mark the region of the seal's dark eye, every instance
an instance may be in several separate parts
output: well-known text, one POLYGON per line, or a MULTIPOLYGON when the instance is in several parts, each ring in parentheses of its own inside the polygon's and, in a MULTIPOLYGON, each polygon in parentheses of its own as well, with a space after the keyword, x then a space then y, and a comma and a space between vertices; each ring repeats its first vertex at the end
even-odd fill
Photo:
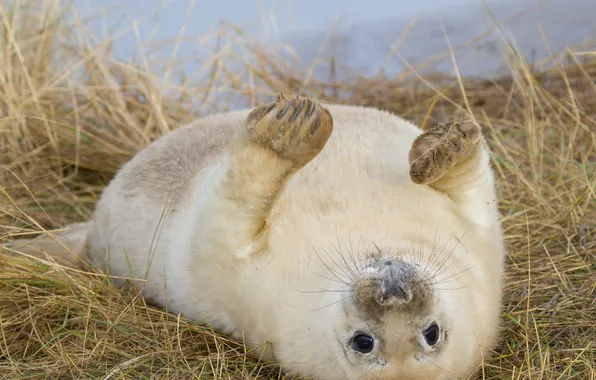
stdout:
POLYGON ((425 329, 423 333, 425 340, 428 345, 432 346, 436 345, 439 339, 440 334, 439 333, 439 328, 438 326, 434 321, 430 326, 425 329))
POLYGON ((356 351, 364 354, 369 353, 373 350, 374 346, 374 338, 362 333, 358 333, 354 335, 352 340, 351 347, 356 351))

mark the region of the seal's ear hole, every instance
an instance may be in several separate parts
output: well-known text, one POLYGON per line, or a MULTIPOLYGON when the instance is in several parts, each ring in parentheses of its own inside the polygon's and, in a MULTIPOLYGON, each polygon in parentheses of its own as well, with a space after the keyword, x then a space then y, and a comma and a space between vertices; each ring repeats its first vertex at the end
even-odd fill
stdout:
POLYGON ((432 347, 436 345, 439 341, 440 335, 440 330, 438 325, 436 322, 432 322, 423 332, 423 335, 425 340, 428 345, 432 347))
POLYGON ((370 353, 374 348, 375 341, 372 337, 364 333, 358 332, 351 338, 351 345, 352 349, 360 353, 365 354, 370 353))

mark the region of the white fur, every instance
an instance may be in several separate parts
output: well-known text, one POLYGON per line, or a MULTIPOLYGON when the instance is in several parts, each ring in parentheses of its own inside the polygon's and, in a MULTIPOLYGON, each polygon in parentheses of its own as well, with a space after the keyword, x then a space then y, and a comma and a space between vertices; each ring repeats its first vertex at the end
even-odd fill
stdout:
MULTIPOLYGON (((206 118, 162 137, 121 169, 99 201, 89 236, 89 256, 103 269, 107 251, 110 275, 144 277, 151 245, 154 258, 146 282, 139 281, 145 296, 164 306, 167 292, 168 310, 210 325, 254 345, 272 342, 272 354, 286 369, 322 379, 451 379, 468 374, 479 362, 497 335, 504 252, 492 176, 486 152, 478 169, 482 180, 460 194, 449 196, 425 185, 415 185, 409 178, 408 150, 421 131, 415 126, 391 114, 374 109, 337 105, 326 105, 334 119, 334 131, 322 152, 292 177, 275 204, 268 222, 270 231, 267 251, 255 253, 253 244, 242 236, 245 218, 219 199, 220 183, 230 164, 230 152, 226 147, 198 161, 196 174, 188 178, 188 186, 170 197, 130 175, 141 168, 151 170, 150 158, 168 150, 175 152, 184 141, 206 139, 219 128, 240 129, 249 109, 206 118), (446 349, 436 360, 403 340, 418 333, 412 321, 403 323, 402 316, 389 316, 382 334, 383 344, 366 360, 345 352, 341 341, 356 329, 366 328, 371 322, 346 312, 345 302, 338 302, 349 293, 342 282, 350 277, 339 251, 352 262, 351 256, 362 258, 379 247, 385 254, 415 262, 421 258, 412 249, 427 258, 443 249, 444 272, 439 276, 447 281, 436 292, 433 316, 422 316, 414 323, 426 323, 426 319, 441 315, 450 331, 446 349), (322 289, 347 292, 316 292, 322 289)), ((429 272, 439 267, 441 260, 425 267, 429 272)))

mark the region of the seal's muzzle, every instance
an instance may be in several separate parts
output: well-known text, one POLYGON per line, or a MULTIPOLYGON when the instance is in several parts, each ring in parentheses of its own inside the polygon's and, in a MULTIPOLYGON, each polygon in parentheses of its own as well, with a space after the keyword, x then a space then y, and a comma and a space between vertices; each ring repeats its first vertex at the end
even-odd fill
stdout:
POLYGON ((412 303, 420 304, 425 299, 429 289, 427 282, 422 279, 415 266, 399 259, 386 259, 382 260, 376 260, 368 265, 361 275, 354 282, 352 291, 357 303, 362 307, 367 309, 390 308, 397 306, 406 306, 412 303))
POLYGON ((379 304, 384 305, 390 305, 402 303, 408 303, 412 298, 411 282, 415 273, 414 268, 409 264, 402 261, 394 260, 387 260, 382 263, 379 274, 380 281, 378 299, 379 304))

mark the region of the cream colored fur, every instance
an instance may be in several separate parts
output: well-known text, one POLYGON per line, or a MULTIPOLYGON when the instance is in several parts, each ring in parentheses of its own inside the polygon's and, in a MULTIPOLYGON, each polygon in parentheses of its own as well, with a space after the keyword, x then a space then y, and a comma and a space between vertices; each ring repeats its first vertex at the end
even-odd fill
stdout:
MULTIPOLYGON (((442 177, 414 182, 411 177, 409 151, 423 130, 392 114, 371 108, 330 104, 321 109, 319 130, 313 136, 300 135, 307 149, 291 151, 299 142, 267 137, 277 111, 289 101, 282 99, 247 111, 243 110, 208 117, 163 136, 127 163, 106 189, 89 224, 87 253, 95 265, 113 275, 148 279, 137 283, 144 296, 164 307, 167 298, 168 310, 209 325, 255 346, 270 342, 269 357, 280 361, 286 371, 320 379, 461 379, 473 372, 494 344, 498 331, 504 252, 492 174, 481 138, 468 144, 470 154, 438 169, 442 177), (423 310, 361 308, 352 292, 359 279, 374 272, 369 262, 395 258, 414 265, 430 286, 431 297, 423 310), (355 353, 348 342, 355 331, 365 331, 375 338, 375 347, 370 354, 355 353), (420 333, 433 319, 439 322, 442 336, 436 349, 425 346, 420 333)), ((298 121, 284 120, 293 129, 310 123, 302 113, 298 121)), ((276 121, 278 137, 282 135, 283 121, 276 121)), ((321 107, 310 99, 306 104, 321 107)))

